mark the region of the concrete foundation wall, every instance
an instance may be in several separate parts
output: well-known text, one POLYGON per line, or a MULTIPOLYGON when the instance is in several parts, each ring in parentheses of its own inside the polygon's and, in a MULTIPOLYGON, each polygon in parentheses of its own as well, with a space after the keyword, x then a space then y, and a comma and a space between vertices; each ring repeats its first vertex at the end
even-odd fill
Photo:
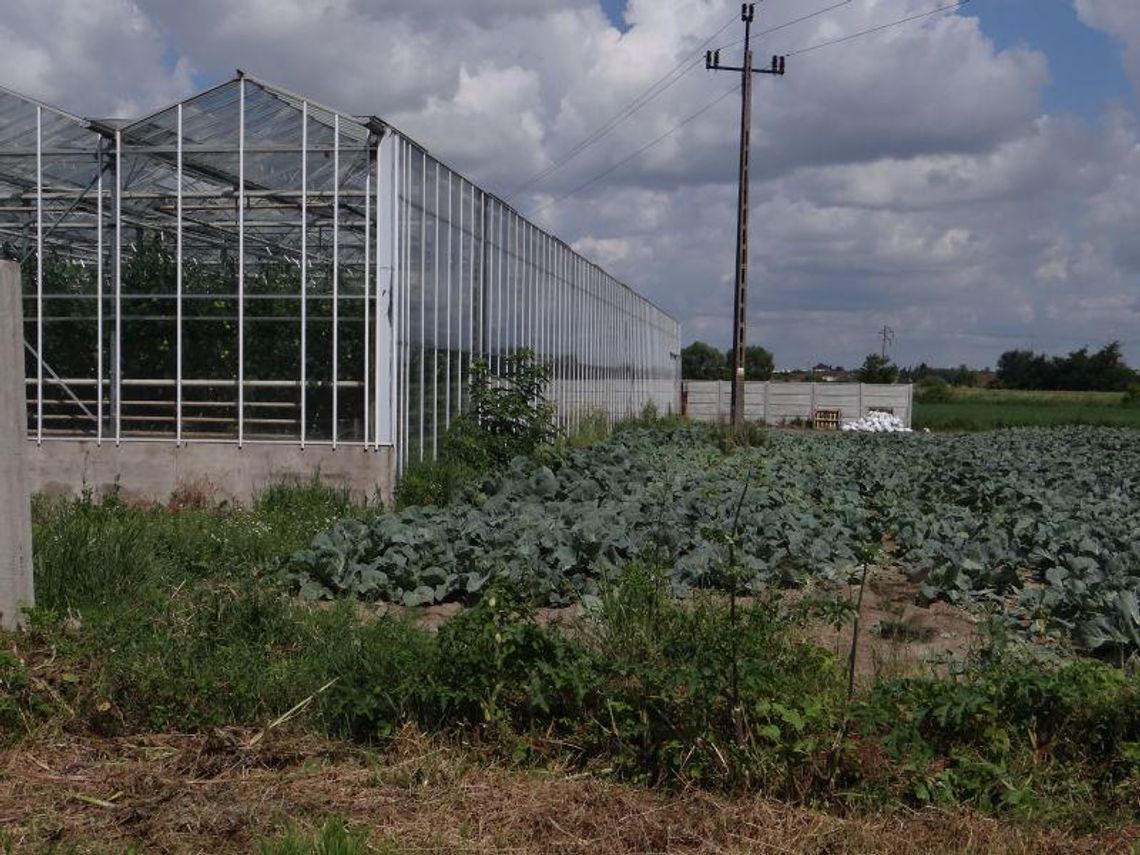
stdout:
POLYGON ((317 475, 323 483, 349 489, 358 499, 378 497, 390 504, 395 482, 394 455, 390 447, 376 451, 344 446, 334 451, 331 447, 310 445, 306 449, 284 444, 245 445, 211 444, 124 443, 117 447, 112 443, 97 444, 90 441, 50 441, 38 446, 30 440, 26 445, 29 480, 33 492, 57 495, 75 495, 88 488, 98 495, 117 488, 126 499, 166 502, 177 492, 205 494, 212 499, 247 504, 265 488, 284 481, 306 481, 317 475))

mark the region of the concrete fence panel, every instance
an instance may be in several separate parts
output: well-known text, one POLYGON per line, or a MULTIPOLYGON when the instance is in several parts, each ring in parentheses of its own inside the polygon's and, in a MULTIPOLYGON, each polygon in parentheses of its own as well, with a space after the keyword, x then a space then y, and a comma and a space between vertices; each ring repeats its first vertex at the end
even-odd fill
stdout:
MULTIPOLYGON (((912 386, 902 384, 884 385, 841 383, 789 383, 754 381, 745 384, 745 420, 775 425, 809 421, 820 410, 839 410, 841 422, 853 421, 873 410, 887 410, 900 418, 906 426, 911 426, 913 401, 912 386)), ((684 386, 685 414, 696 422, 728 422, 731 416, 731 383, 718 381, 685 381, 684 386)))

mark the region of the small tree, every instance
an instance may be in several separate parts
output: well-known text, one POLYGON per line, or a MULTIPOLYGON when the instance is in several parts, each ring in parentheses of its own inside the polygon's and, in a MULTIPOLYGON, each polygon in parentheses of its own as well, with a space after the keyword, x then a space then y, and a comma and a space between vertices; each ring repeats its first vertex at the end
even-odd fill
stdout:
POLYGON ((745 375, 747 380, 765 381, 770 379, 774 371, 774 359, 772 353, 764 347, 757 345, 745 347, 745 375))
POLYGON ((546 390, 551 377, 550 367, 536 361, 532 352, 524 348, 507 357, 504 373, 496 378, 492 373, 484 360, 473 361, 470 388, 470 408, 457 419, 444 437, 443 457, 481 471, 503 467, 515 456, 528 454, 557 437, 553 406, 546 398, 546 390))
POLYGON ((857 372, 858 380, 863 383, 880 384, 893 384, 898 380, 899 369, 890 359, 873 353, 868 355, 857 372))
POLYGON ((715 348, 702 341, 697 341, 682 349, 682 377, 687 380, 720 380, 724 371, 725 362, 722 354, 715 348))

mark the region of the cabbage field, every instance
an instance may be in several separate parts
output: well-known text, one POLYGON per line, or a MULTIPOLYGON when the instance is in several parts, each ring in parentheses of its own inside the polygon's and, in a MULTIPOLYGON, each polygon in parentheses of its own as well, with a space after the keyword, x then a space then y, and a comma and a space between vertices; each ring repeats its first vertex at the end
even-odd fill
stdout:
POLYGON ((562 605, 597 596, 612 575, 633 560, 664 568, 678 597, 702 587, 725 588, 733 580, 749 593, 773 584, 793 586, 814 578, 845 580, 857 570, 859 556, 885 546, 885 558, 920 583, 924 596, 966 603, 1000 601, 1014 626, 1071 638, 1085 648, 1140 649, 1140 455, 1134 430, 1100 428, 1023 429, 969 435, 825 434, 770 432, 760 447, 724 453, 707 429, 695 426, 625 429, 593 447, 516 460, 503 476, 488 480, 446 507, 414 507, 365 522, 340 521, 284 564, 285 577, 304 597, 358 597, 414 605, 470 600, 496 578, 522 586, 540 603, 562 605), (728 566, 729 542, 735 542, 735 566, 728 566))

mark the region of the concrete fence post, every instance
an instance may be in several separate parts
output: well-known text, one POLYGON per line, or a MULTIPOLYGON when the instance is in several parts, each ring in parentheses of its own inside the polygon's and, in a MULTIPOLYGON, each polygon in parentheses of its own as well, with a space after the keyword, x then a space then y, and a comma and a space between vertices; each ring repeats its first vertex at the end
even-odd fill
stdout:
POLYGON ((26 456, 27 437, 23 315, 20 266, 14 262, 0 262, 0 627, 9 630, 16 629, 22 621, 21 606, 34 605, 32 567, 32 542, 29 483, 26 456))

